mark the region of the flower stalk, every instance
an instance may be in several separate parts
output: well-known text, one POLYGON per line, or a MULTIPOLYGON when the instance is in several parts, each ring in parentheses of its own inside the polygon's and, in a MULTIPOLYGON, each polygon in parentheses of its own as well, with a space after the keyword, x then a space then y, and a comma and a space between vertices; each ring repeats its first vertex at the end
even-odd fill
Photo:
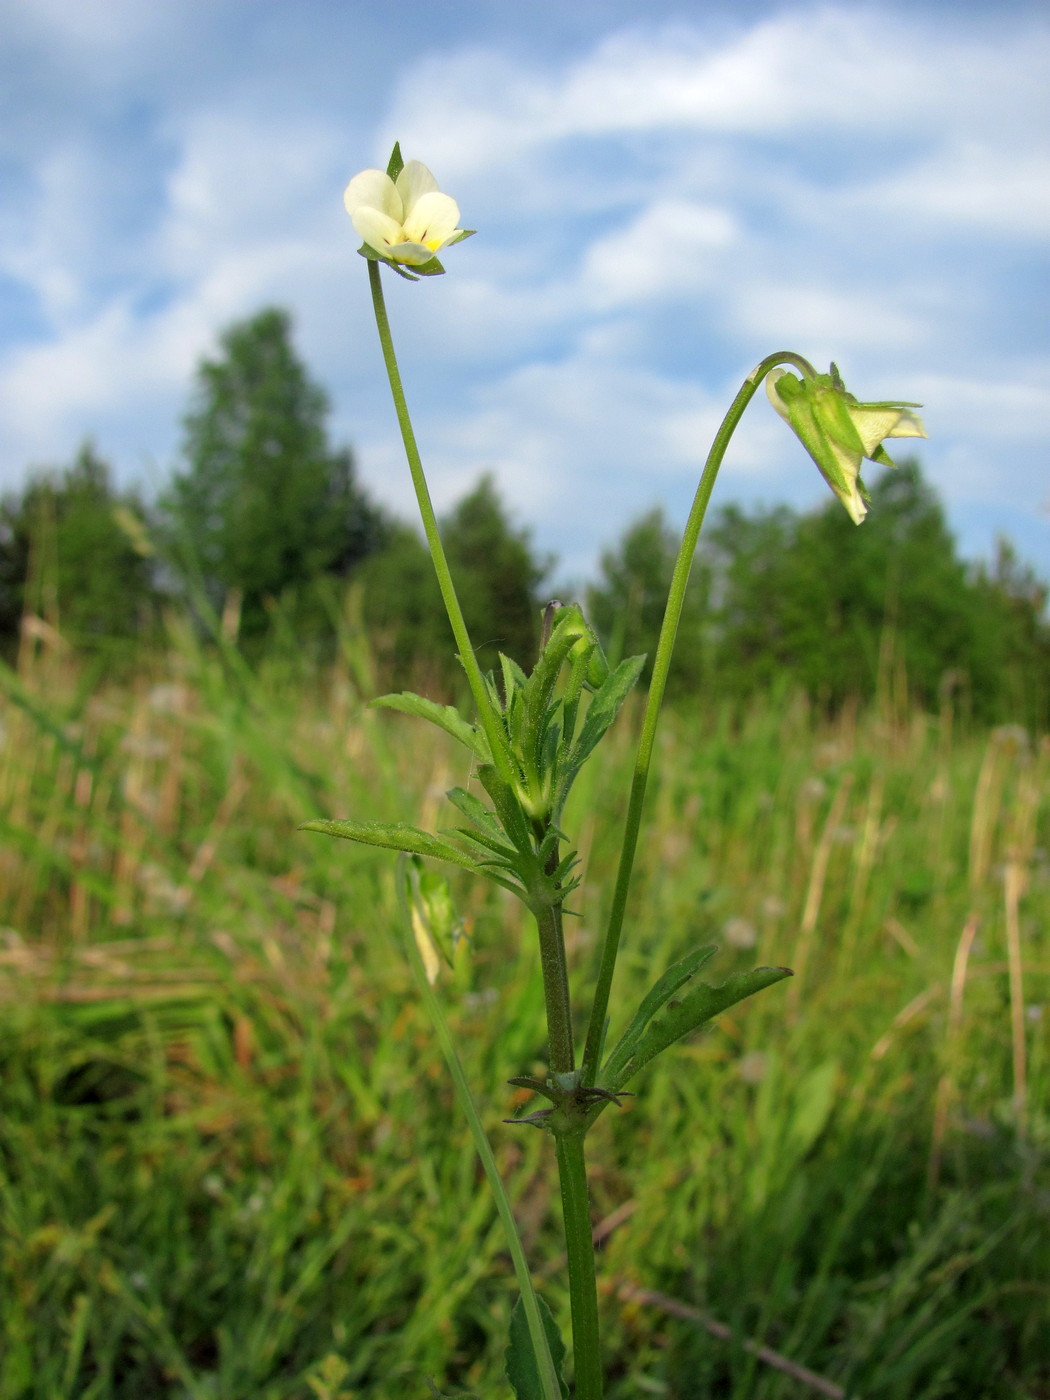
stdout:
POLYGON ((379 261, 369 260, 368 273, 374 311, 385 367, 423 527, 444 604, 479 718, 491 748, 493 760, 503 776, 509 779, 510 773, 505 754, 505 741, 475 655, 449 568, 414 433, 394 348, 382 286, 379 261))

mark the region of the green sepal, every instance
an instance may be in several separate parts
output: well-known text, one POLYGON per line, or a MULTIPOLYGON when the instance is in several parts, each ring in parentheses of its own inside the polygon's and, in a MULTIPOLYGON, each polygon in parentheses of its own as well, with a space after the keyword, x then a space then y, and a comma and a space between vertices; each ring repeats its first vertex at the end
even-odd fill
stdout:
POLYGON ((319 832, 365 844, 439 859, 475 871, 480 870, 477 862, 451 843, 404 823, 385 823, 344 820, 316 819, 300 824, 298 830, 319 832))
POLYGON ((471 236, 475 235, 477 231, 473 229, 461 229, 442 246, 447 247, 453 246, 471 236))
MULTIPOLYGON (((381 263, 387 266, 395 273, 405 280, 414 281, 419 280, 418 276, 408 271, 406 267, 397 263, 390 258, 378 252, 365 243, 357 251, 359 255, 370 261, 381 263)), ((423 266, 430 267, 429 263, 423 266)), ((439 267, 440 272, 445 270, 439 267)))
MULTIPOLYGON (((522 1300, 520 1295, 511 1314, 508 1346, 505 1352, 505 1372, 518 1400, 545 1400, 546 1394, 540 1375, 522 1300)), ((537 1295, 538 1306, 563 1400, 568 1400, 569 1392, 562 1374, 565 1355, 565 1346, 549 1308, 542 1297, 537 1295)))
POLYGON ((480 761, 487 762, 491 760, 488 744, 482 731, 476 726, 469 723, 453 705, 442 705, 411 692, 402 692, 384 695, 371 701, 371 706, 390 709, 423 718, 442 729, 470 750, 480 761))
POLYGON ((404 168, 404 162, 401 151, 399 141, 395 141, 388 163, 386 172, 389 177, 394 183, 404 168))
MULTIPOLYGON (((427 277, 439 275, 444 275, 445 270, 442 264, 436 256, 423 264, 411 264, 412 269, 414 276, 413 280, 419 277, 427 277)), ((399 266, 398 270, 402 270, 399 266)))
POLYGON ((653 1018, 679 990, 688 981, 718 952, 717 945, 706 945, 696 949, 666 970, 643 999, 635 1015, 605 1062, 599 1076, 601 1083, 612 1083, 630 1061, 640 1040, 653 1018))
POLYGON ((717 987, 702 983, 693 988, 679 1001, 671 1000, 660 1015, 655 1017, 640 1037, 628 1062, 614 1077, 603 1076, 603 1086, 615 1093, 620 1091, 638 1071, 664 1050, 687 1034, 699 1029, 727 1008, 793 974, 788 968, 759 968, 746 973, 736 974, 717 987))

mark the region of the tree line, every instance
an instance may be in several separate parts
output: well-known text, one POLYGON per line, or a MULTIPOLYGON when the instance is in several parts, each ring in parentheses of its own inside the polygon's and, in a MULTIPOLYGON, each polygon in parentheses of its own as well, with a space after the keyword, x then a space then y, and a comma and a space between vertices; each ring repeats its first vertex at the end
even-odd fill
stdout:
MULTIPOLYGON (((278 623, 292 630, 300 653, 325 658, 343 622, 342 595, 351 588, 360 626, 388 685, 421 684, 438 693, 456 688, 451 635, 421 536, 377 507, 358 482, 351 452, 329 442, 327 397, 294 349, 290 316, 271 307, 223 332, 217 356, 200 362, 184 421, 179 466, 156 502, 115 486, 107 463, 89 443, 67 468, 38 473, 0 504, 0 646, 11 659, 27 616, 88 654, 132 661, 144 647, 161 643, 170 610, 191 611, 201 628, 221 628, 249 654, 266 649, 278 623)), ((981 721, 1018 721, 1039 729, 1050 725, 1050 637, 1046 586, 1004 540, 992 565, 969 565, 959 558, 940 503, 914 460, 874 481, 872 511, 861 529, 851 526, 834 500, 815 510, 721 508, 708 522, 694 566, 672 681, 676 693, 739 700, 780 687, 798 687, 830 708, 903 681, 911 698, 932 709, 949 702, 981 721)), ((553 560, 536 553, 529 532, 512 522, 490 477, 484 477, 443 519, 442 531, 466 618, 485 667, 503 650, 527 666, 537 648, 540 611, 552 592, 553 560)), ((580 598, 611 653, 653 655, 679 539, 657 508, 633 523, 601 559, 599 574, 580 598)))

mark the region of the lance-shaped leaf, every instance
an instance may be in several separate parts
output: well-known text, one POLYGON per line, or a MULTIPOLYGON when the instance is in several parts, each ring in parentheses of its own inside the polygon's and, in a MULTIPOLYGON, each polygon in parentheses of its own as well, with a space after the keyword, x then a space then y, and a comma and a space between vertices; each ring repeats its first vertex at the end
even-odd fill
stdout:
POLYGON ((504 840, 503 830, 493 812, 489 809, 474 795, 461 787, 454 787, 446 792, 447 799, 481 831, 498 840, 504 840))
POLYGON ((451 843, 404 823, 383 823, 348 820, 315 819, 301 824, 298 830, 315 831, 378 847, 431 857, 475 871, 480 870, 477 862, 451 843))
POLYGON ((505 708, 509 715, 512 711, 512 707, 527 683, 527 678, 521 667, 511 658, 502 653, 499 653, 504 692, 505 708))
POLYGON ((533 855, 532 831, 516 794, 500 777, 492 764, 481 764, 477 771, 478 779, 491 798, 498 818, 505 832, 516 849, 523 854, 533 855))
POLYGON ((452 705, 442 705, 410 692, 402 692, 378 697, 370 703, 375 707, 381 707, 424 718, 443 730, 464 745, 481 761, 490 761, 489 748, 482 730, 469 723, 452 705))
POLYGON ((786 968, 758 968, 746 973, 736 974, 717 987, 702 983, 689 990, 681 999, 668 1002, 662 1012, 653 1019, 640 1037, 629 1061, 615 1077, 603 1076, 604 1087, 618 1093, 635 1074, 660 1053, 682 1037, 700 1028, 721 1012, 751 995, 791 975, 791 970, 786 968))
POLYGON ((646 661, 645 655, 625 659, 611 672, 592 698, 586 717, 560 776, 559 790, 554 810, 559 813, 582 766, 614 721, 631 690, 637 682, 646 661))
MULTIPOLYGON (((509 1344, 505 1353, 505 1372, 518 1400, 545 1400, 547 1393, 541 1379, 522 1299, 519 1297, 511 1314, 509 1344)), ((537 1296, 540 1315, 562 1396, 568 1400, 569 1392, 562 1375, 565 1353, 564 1343, 548 1307, 542 1297, 537 1296)))
POLYGON ((644 998, 635 1015, 606 1061, 599 1077, 602 1082, 614 1082, 631 1059, 643 1034, 654 1017, 666 1004, 718 951, 717 945, 707 945, 694 950, 664 973, 644 998))

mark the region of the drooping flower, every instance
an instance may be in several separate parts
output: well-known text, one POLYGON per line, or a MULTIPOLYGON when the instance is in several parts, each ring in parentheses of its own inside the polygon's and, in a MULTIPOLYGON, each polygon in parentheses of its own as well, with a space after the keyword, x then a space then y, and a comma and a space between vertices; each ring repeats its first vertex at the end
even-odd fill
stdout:
POLYGON ((473 231, 457 228, 460 212, 456 201, 440 191, 433 175, 421 162, 413 160, 400 167, 393 179, 390 173, 375 169, 364 170, 350 181, 344 193, 344 204, 356 231, 365 244, 364 252, 396 265, 421 268, 434 262, 439 250, 468 236, 473 231))
POLYGON ((904 402, 861 403, 847 391, 834 363, 829 374, 806 375, 801 378, 782 368, 772 369, 766 379, 767 394, 775 409, 790 425, 855 523, 860 525, 867 512, 867 494, 859 472, 864 459, 891 466, 896 465, 882 446, 884 439, 894 437, 927 437, 921 419, 909 410, 921 405, 904 402))

